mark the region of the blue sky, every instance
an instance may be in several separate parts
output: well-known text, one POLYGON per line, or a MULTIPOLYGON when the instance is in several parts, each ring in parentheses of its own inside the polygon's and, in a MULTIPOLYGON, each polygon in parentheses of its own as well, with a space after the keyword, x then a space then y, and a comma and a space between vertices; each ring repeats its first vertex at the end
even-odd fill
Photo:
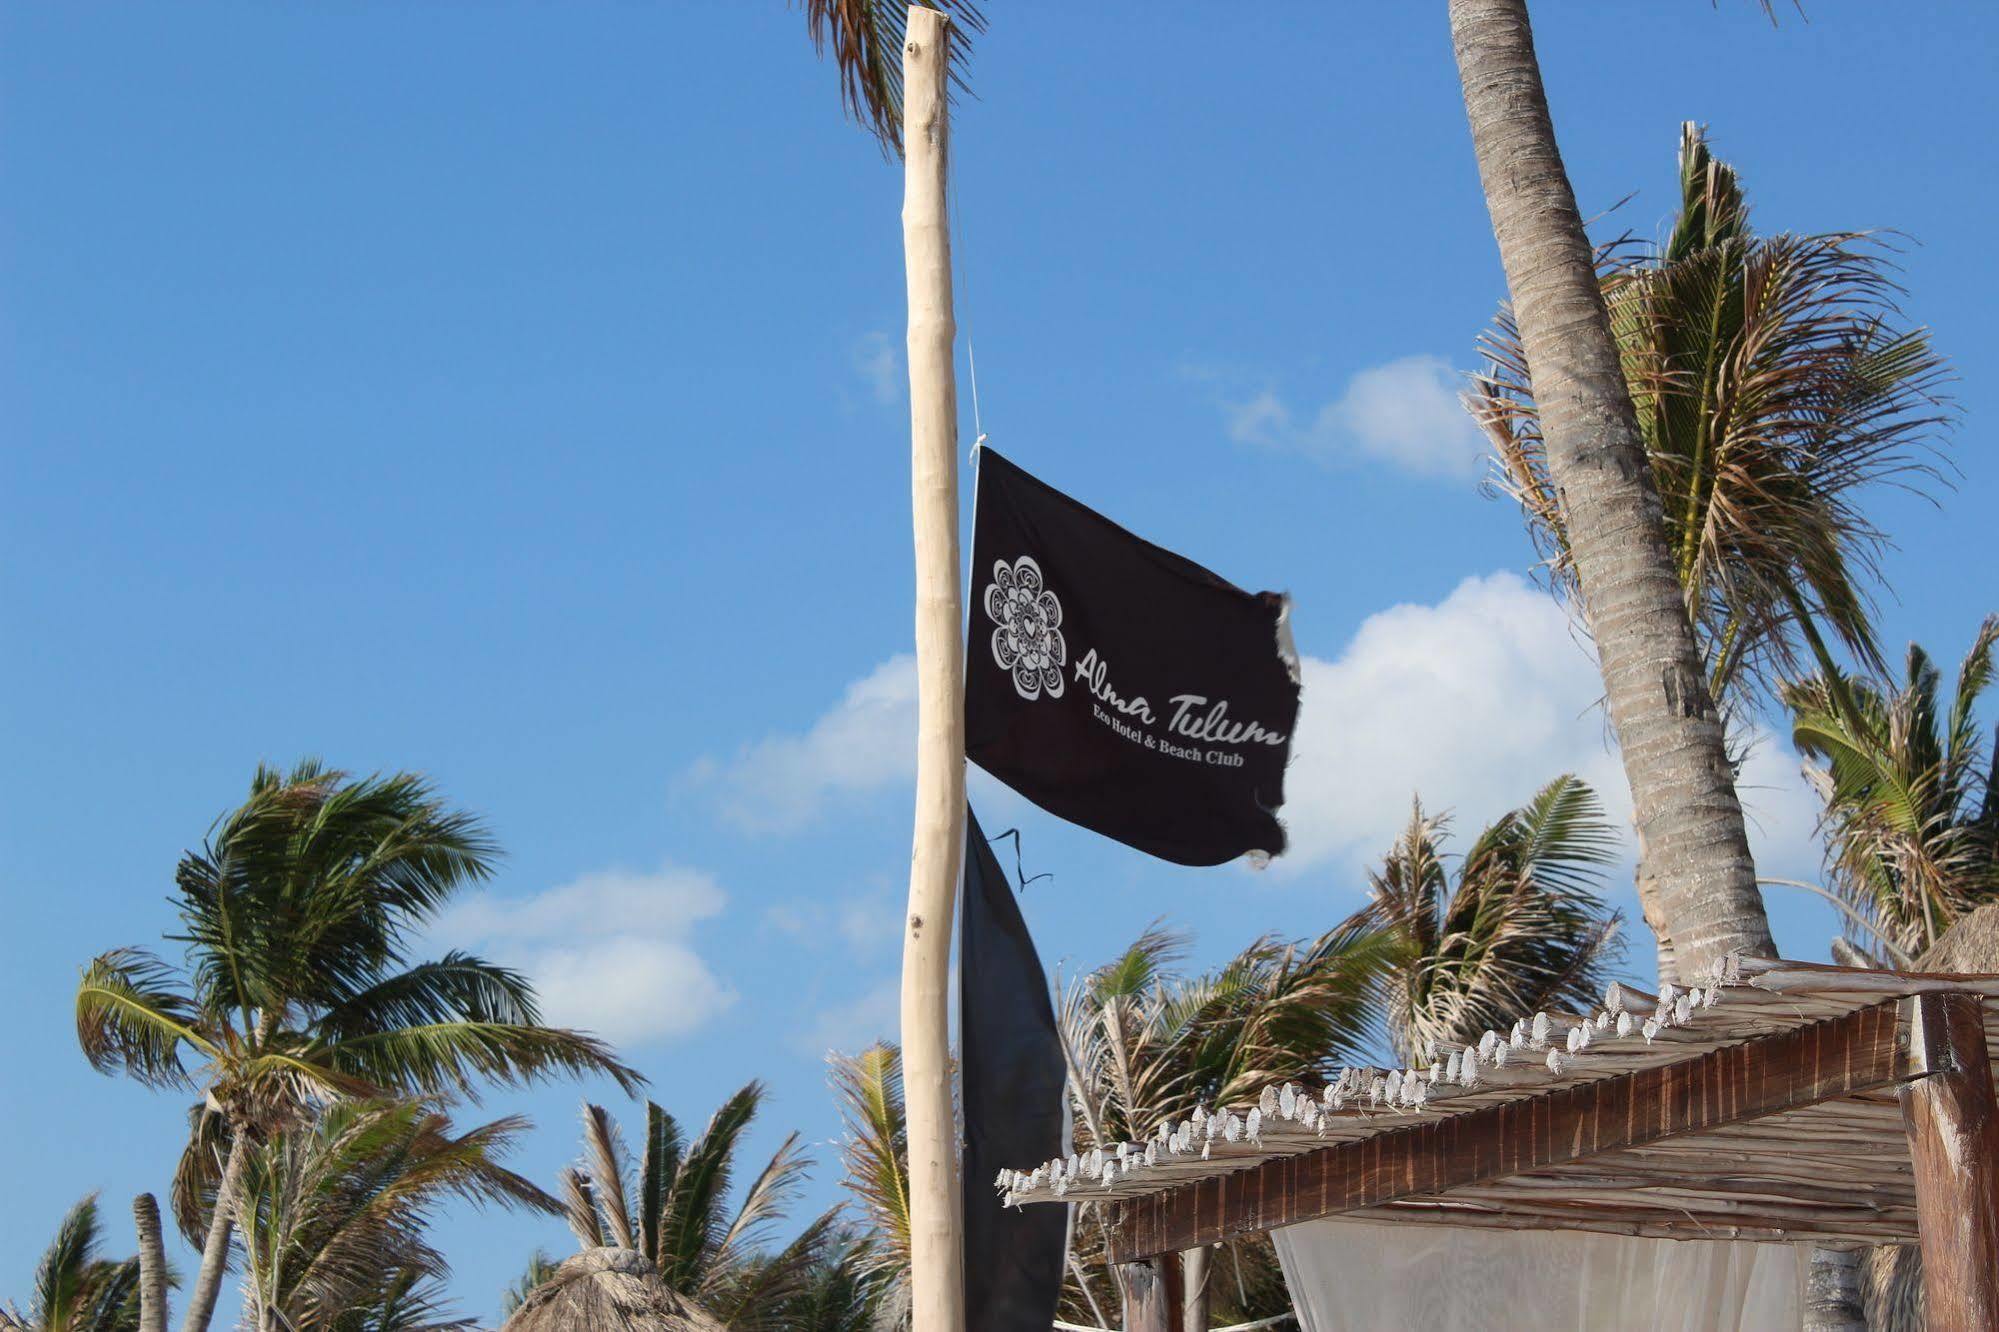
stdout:
MULTIPOLYGON (((510 854, 498 883, 439 925, 439 945, 470 945, 536 972, 556 1013, 617 1034, 663 1104, 693 1122, 752 1076, 773 1088, 757 1146, 837 1136, 821 1054, 890 1033, 909 834, 910 584, 898 174, 838 111, 834 83, 785 5, 71 5, 0 7, 0 735, 0 891, 6 902, 0 1299, 25 1297, 32 1264, 66 1205, 101 1188, 122 1246, 128 1197, 166 1187, 183 1122, 178 1100, 90 1073, 68 1027, 76 968, 103 948, 159 941, 174 860, 243 789, 256 762, 315 754, 352 769, 418 768, 489 820, 510 854)), ((1098 962, 1160 915, 1194 931, 1200 960, 1344 916, 1415 791, 1474 825, 1569 767, 1618 787, 1588 660, 1527 574, 1533 555, 1509 504, 1480 497, 1472 445, 1448 397, 1502 288, 1438 6, 995 5, 956 133, 960 326, 976 343, 984 427, 1012 458, 1131 526, 1249 586, 1290 589, 1310 672, 1290 814, 1298 852, 1266 875, 1155 864, 974 785, 987 827, 1021 826, 1033 884, 1023 902, 1049 965, 1098 962)), ((1539 46, 1582 206, 1649 233, 1670 208, 1678 123, 1699 118, 1743 173, 1764 230, 1891 226, 1908 234, 1907 305, 1957 363, 1959 486, 1938 506, 1888 493, 1871 510, 1895 539, 1883 632, 1954 659, 1994 603, 1990 549, 1999 478, 1991 461, 1996 12, 1978 6, 1821 0, 1774 32, 1751 4, 1539 4, 1539 46)), ((486 1316, 534 1246, 567 1247, 555 1223, 461 1213, 442 1228, 466 1309, 486 1316)), ((1765 872, 1812 875, 1811 808, 1780 737, 1751 768, 1765 872)), ((517 1165, 546 1181, 574 1154, 576 1103, 603 1085, 493 1095, 485 1109, 536 1118, 517 1165)), ((1809 901, 1771 902, 1786 953, 1822 957, 1830 918, 1809 901)), ((807 1202, 838 1197, 829 1146, 807 1202)))

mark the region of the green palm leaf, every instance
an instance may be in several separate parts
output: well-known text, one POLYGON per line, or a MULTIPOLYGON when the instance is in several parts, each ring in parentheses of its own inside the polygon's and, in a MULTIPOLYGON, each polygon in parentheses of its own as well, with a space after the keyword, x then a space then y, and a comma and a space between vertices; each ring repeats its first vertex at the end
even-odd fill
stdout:
POLYGON ((1999 616, 1982 624, 1958 672, 1947 710, 1941 704, 1941 675, 1926 652, 1912 644, 1900 680, 1856 681, 1831 668, 1785 688, 1783 697, 1792 714, 1794 744, 1815 763, 1806 770, 1823 801, 1829 890, 1849 908, 1848 939, 1864 949, 1884 940, 1890 951, 1912 955, 1929 946, 1959 915, 1999 894, 1999 822, 1992 817, 1990 758, 1974 714, 1992 679, 1994 646, 1999 643, 1999 616))
POLYGON ((646 1136, 640 1171, 641 1196, 640 1201, 641 1251, 657 1262, 668 1199, 683 1160, 684 1149, 677 1121, 658 1105, 648 1102, 646 1136))
POLYGON ((92 1067, 102 1072, 124 1071, 148 1086, 187 1089, 193 1084, 182 1062, 183 1046, 208 1059, 220 1053, 202 1030, 194 1005, 174 988, 175 973, 151 954, 137 949, 117 949, 99 956, 86 968, 78 988, 76 1005, 78 1041, 92 1067))

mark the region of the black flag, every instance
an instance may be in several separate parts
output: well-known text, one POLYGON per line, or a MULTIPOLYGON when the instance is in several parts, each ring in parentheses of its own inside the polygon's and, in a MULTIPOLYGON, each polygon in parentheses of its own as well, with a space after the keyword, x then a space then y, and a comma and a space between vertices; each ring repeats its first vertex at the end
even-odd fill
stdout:
POLYGON ((1004 1208, 994 1186, 999 1170, 1051 1159, 1066 1152, 1064 1126, 1065 1066, 1045 977, 1012 890, 976 820, 968 808, 960 949, 961 1072, 965 1139, 962 1176, 967 1332, 1046 1332, 1057 1310, 1066 1244, 1066 1207, 1004 1208))
POLYGON ((1188 865, 1218 864, 1247 853, 1278 854, 1285 844, 1277 812, 1300 692, 1282 596, 1243 591, 1204 568, 1136 536, 1021 470, 987 447, 979 455, 966 687, 967 748, 970 759, 1047 811, 1162 858, 1188 865))

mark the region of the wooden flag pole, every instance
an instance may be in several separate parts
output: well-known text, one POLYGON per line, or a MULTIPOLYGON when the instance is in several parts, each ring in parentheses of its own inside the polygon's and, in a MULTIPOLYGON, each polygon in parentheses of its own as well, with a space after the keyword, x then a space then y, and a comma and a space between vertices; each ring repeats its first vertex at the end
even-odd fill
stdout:
POLYGON ((915 574, 915 633, 919 720, 913 852, 904 940, 901 1023, 910 1189, 913 1328, 923 1332, 959 1332, 964 1327, 963 1260, 947 1005, 954 896, 963 858, 965 805, 964 667, 957 471, 957 409, 954 367, 954 321, 947 205, 949 30, 945 14, 914 4, 908 12, 903 69, 905 188, 903 219, 907 283, 915 574))

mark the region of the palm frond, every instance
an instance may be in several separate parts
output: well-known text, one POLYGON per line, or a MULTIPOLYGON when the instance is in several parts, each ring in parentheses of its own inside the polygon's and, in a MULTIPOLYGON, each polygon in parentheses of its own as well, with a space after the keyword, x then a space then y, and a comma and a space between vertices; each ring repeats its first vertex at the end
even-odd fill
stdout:
POLYGON ((382 979, 333 1005, 320 1020, 320 1028, 334 1041, 381 1030, 463 1019, 509 1025, 536 1026, 541 1020, 531 984, 521 974, 455 950, 435 961, 420 963, 382 979))
POLYGON ((526 1121, 512 1116, 457 1133, 443 1112, 416 1102, 356 1103, 330 1106, 316 1121, 274 1136, 254 1150, 246 1164, 236 1210, 247 1283, 258 1306, 275 1312, 282 1326, 304 1329, 449 1327, 461 1324, 444 1313, 436 1283, 448 1275, 448 1264, 428 1239, 436 1211, 447 1199, 556 1212, 558 1202, 499 1162, 526 1129, 526 1121))
POLYGON ((791 1332, 804 1326, 818 1332, 822 1322, 801 1320, 799 1305, 824 1279, 824 1269, 836 1260, 837 1208, 813 1220, 787 1245, 773 1253, 744 1251, 712 1269, 704 1281, 701 1305, 734 1332, 791 1332))
POLYGON ((605 1075, 629 1093, 644 1085, 642 1074, 618 1060, 609 1045, 586 1034, 560 1029, 466 1020, 429 1023, 379 1031, 329 1044, 323 1053, 332 1066, 398 1092, 427 1095, 450 1094, 477 1100, 481 1081, 510 1085, 532 1084, 564 1076, 605 1075))
MULTIPOLYGON (((811 1163, 801 1150, 799 1134, 791 1133, 744 1192, 732 1218, 710 1247, 697 1301, 712 1310, 714 1293, 737 1282, 741 1272, 751 1266, 774 1226, 781 1221, 808 1174, 811 1163)), ((787 1274, 772 1268, 764 1276, 774 1283, 787 1274)), ((806 1251, 800 1251, 796 1261, 806 1261, 806 1251)))
MULTIPOLYGON (((887 153, 899 157, 902 145, 902 53, 907 27, 907 0, 803 0, 810 40, 822 58, 829 49, 839 73, 842 101, 849 115, 875 135, 887 153)), ((931 8, 944 12, 951 19, 951 76, 954 85, 963 90, 973 37, 985 31, 986 22, 980 6, 972 0, 921 0, 931 8)))
POLYGON ((232 1136, 227 1120, 204 1100, 191 1106, 188 1112, 189 1134, 180 1154, 168 1198, 179 1234, 190 1247, 199 1250, 205 1239, 232 1136))
POLYGON ((147 1086, 188 1089, 194 1085, 182 1061, 183 1047, 207 1059, 219 1053, 201 1029, 194 1004, 181 992, 177 973, 143 949, 118 949, 98 956, 84 969, 76 996, 77 1039, 92 1067, 102 1072, 124 1071, 147 1086))
POLYGON ((1850 943, 1868 947, 1876 936, 1907 955, 1923 951, 1964 912, 1999 895, 1999 828, 1991 817, 1990 757, 1974 711, 1990 683, 1992 646, 1999 641, 1999 617, 1983 623, 1962 665, 1947 709, 1941 703, 1941 675, 1926 652, 1912 644, 1900 680, 1851 681, 1833 667, 1786 687, 1782 696, 1792 715, 1794 744, 1811 760, 1806 775, 1823 800, 1828 888, 1852 913, 1845 928, 1850 943))
POLYGON ((1480 832, 1460 863, 1455 887, 1449 887, 1440 848, 1444 822, 1417 811, 1379 869, 1370 873, 1374 899, 1347 922, 1351 929, 1382 934, 1381 994, 1389 1045, 1403 1062, 1428 1060, 1430 1053, 1547 1008, 1589 1007, 1596 999, 1618 952, 1618 916, 1602 902, 1604 867, 1614 859, 1617 842, 1593 790, 1566 774, 1545 785, 1526 805, 1504 815, 1480 832))
POLYGON ((732 1175, 734 1153, 739 1140, 755 1116, 764 1093, 762 1083, 752 1081, 726 1100, 688 1149, 668 1193, 661 1227, 658 1266, 661 1278, 671 1289, 696 1297, 706 1260, 711 1256, 723 1232, 722 1209, 732 1175))
POLYGON ((608 1242, 590 1179, 579 1169, 572 1167, 564 1170, 560 1176, 563 1216, 582 1248, 605 1247, 608 1242))
POLYGON ((58 1225, 57 1234, 37 1264, 33 1282, 32 1317, 43 1326, 51 1329, 66 1326, 87 1297, 90 1268, 96 1262, 101 1233, 95 1193, 75 1204, 58 1225))
POLYGON ((507 1288, 502 1297, 501 1312, 503 1320, 509 1318, 521 1308, 528 1295, 554 1275, 558 1263, 544 1251, 537 1249, 531 1256, 521 1275, 507 1288))
POLYGON ((583 1108, 585 1159, 584 1171, 590 1181, 598 1212, 612 1244, 627 1249, 637 1249, 638 1237, 627 1195, 628 1162, 626 1148, 616 1123, 601 1106, 586 1103, 583 1108))
POLYGON ((657 1261, 668 1199, 684 1158, 684 1148, 678 1122, 661 1107, 649 1101, 646 1107, 647 1119, 646 1138, 640 1166, 640 1207, 641 1249, 649 1258, 657 1261))
POLYGON ((910 1189, 906 1160, 907 1145, 900 1056, 897 1047, 882 1042, 853 1055, 835 1054, 829 1058, 830 1076, 845 1128, 842 1146, 844 1167, 843 1186, 859 1205, 871 1243, 857 1258, 871 1272, 901 1273, 907 1270, 911 1230, 910 1189))

